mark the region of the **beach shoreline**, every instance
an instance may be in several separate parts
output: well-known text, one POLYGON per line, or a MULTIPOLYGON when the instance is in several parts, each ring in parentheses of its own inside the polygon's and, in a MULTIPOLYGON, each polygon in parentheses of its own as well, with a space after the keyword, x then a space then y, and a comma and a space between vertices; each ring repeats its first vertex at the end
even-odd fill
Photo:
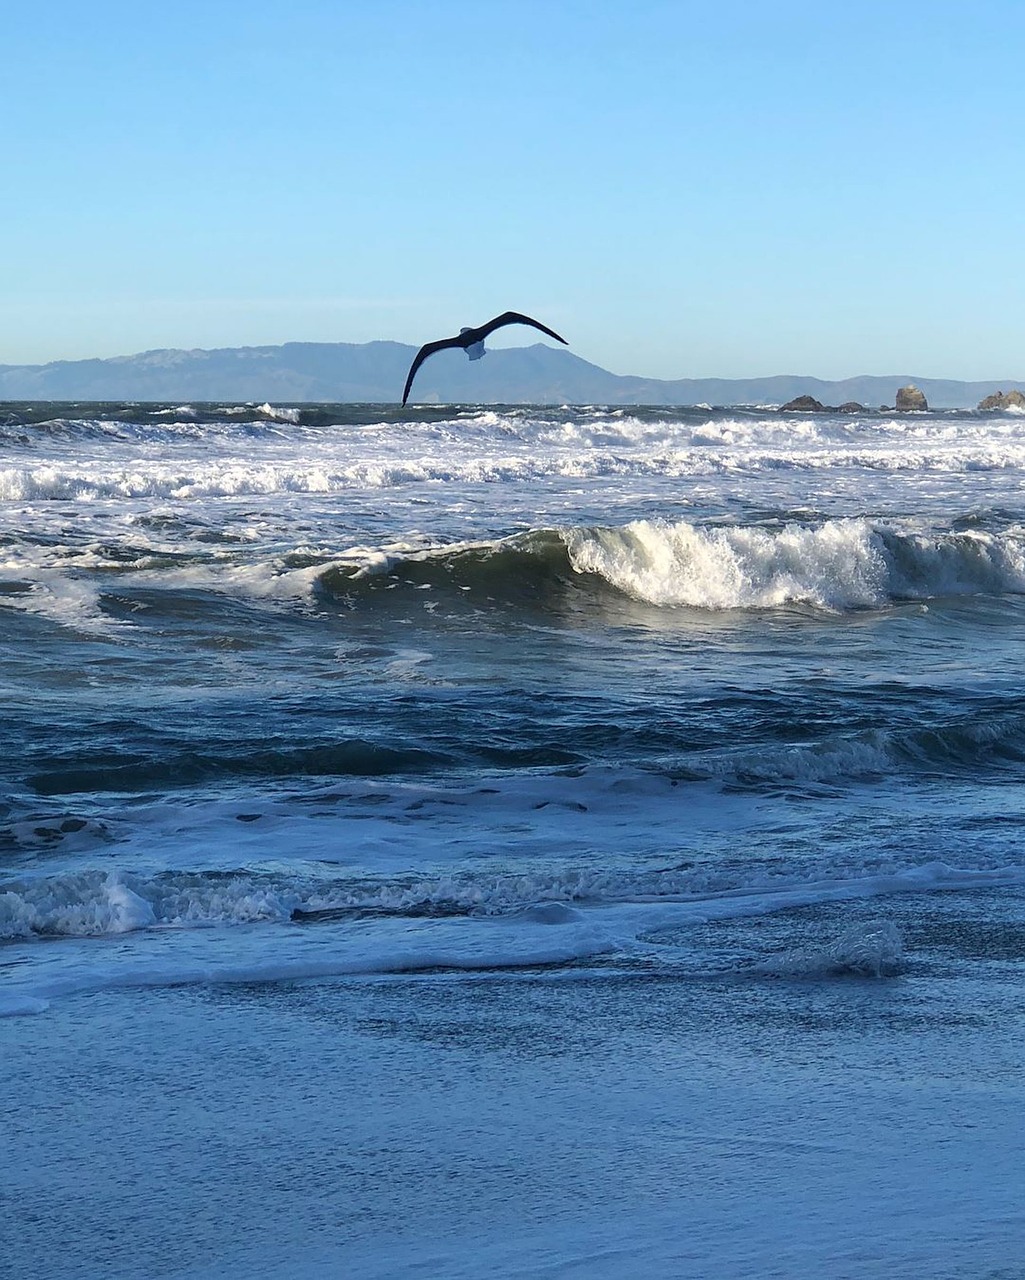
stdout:
POLYGON ((64 998, 40 1016, 0 1022, 8 1094, 6 1183, 7 1275, 78 1277, 328 1276, 747 1277, 973 1277, 1018 1275, 1025 1228, 1017 1191, 1022 1131, 1019 1104, 1025 1021, 1017 995, 1025 927, 1025 904, 1018 889, 987 889, 818 906, 714 924, 724 945, 784 957, 882 911, 906 941, 900 971, 889 977, 722 975, 583 969, 122 990, 64 998))

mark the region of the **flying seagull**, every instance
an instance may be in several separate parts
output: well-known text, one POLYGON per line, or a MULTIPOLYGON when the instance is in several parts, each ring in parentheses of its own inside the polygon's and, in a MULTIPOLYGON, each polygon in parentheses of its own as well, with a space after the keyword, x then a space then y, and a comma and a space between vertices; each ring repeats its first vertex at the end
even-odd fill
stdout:
POLYGON ((421 347, 413 361, 406 380, 402 398, 402 406, 406 404, 415 375, 425 360, 436 352, 448 348, 460 348, 465 349, 470 360, 476 360, 485 355, 484 340, 496 330, 507 325, 520 324, 532 326, 567 346, 566 340, 536 320, 516 312, 508 311, 477 328, 462 328, 457 336, 428 343, 421 347))

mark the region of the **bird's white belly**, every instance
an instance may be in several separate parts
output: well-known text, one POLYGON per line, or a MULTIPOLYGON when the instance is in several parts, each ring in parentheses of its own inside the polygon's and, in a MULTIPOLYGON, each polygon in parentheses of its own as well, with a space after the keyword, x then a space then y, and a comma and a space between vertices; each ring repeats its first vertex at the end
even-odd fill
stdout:
POLYGON ((480 359, 486 354, 483 340, 472 344, 465 348, 468 358, 472 361, 480 359))

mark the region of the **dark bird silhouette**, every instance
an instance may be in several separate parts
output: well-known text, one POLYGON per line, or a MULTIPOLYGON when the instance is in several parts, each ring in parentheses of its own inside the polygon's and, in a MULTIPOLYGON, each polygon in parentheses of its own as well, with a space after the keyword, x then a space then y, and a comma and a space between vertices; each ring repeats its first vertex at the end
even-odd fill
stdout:
POLYGON ((438 351, 448 348, 460 348, 465 349, 470 360, 480 359, 485 353, 484 340, 494 331, 507 325, 520 324, 532 326, 567 346, 565 339, 533 318, 509 310, 477 328, 462 328, 457 336, 428 343, 421 347, 414 358, 407 377, 402 398, 402 406, 406 404, 415 375, 425 360, 438 351))

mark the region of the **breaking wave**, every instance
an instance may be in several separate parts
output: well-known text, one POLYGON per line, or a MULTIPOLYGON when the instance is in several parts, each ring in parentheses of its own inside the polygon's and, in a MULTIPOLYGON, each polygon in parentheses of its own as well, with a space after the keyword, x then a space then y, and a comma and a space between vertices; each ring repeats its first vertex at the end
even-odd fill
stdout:
POLYGON ((780 956, 760 962, 751 967, 749 972, 774 977, 805 978, 847 976, 864 978, 893 976, 900 971, 903 959, 903 940, 897 927, 890 921, 883 920, 854 925, 824 948, 793 950, 780 956))
POLYGON ((878 608, 897 602, 957 596, 1025 594, 1025 530, 1015 528, 1000 533, 902 530, 861 519, 828 521, 816 526, 703 526, 684 522, 635 521, 622 526, 541 530, 495 542, 389 555, 369 555, 356 567, 336 564, 319 575, 319 591, 352 601, 401 586, 463 594, 473 604, 484 598, 508 602, 562 598, 568 590, 607 589, 648 605, 713 610, 765 609, 799 605, 832 611, 878 608))
POLYGON ((238 496, 301 493, 335 493, 437 483, 458 485, 521 484, 558 478, 585 480, 644 478, 689 479, 770 472, 798 472, 855 469, 882 472, 965 474, 976 472, 1020 470, 1025 464, 1025 447, 1005 450, 965 449, 944 452, 824 450, 795 453, 791 451, 675 449, 654 452, 587 447, 536 457, 521 447, 518 451, 442 458, 429 454, 402 457, 400 448, 355 460, 324 450, 320 463, 268 462, 256 465, 242 457, 213 460, 145 461, 122 467, 108 464, 52 464, 0 468, 0 501, 70 501, 146 498, 188 500, 238 496))
POLYGON ((906 773, 950 777, 968 772, 978 781, 989 775, 1018 774, 1025 759, 1025 718, 1019 714, 998 715, 977 720, 943 723, 911 729, 876 729, 824 737, 811 744, 764 746, 755 751, 743 749, 712 762, 709 772, 725 781, 757 785, 824 783, 828 784, 867 781, 906 773))
MULTIPOLYGON (((363 925, 376 921, 413 923, 467 918, 515 924, 554 926, 579 923, 585 912, 628 910, 639 928, 657 927, 659 906, 698 922, 816 902, 983 885, 1019 884, 1024 874, 1020 864, 964 869, 934 861, 882 871, 863 866, 826 878, 819 872, 711 869, 646 871, 568 869, 512 875, 454 875, 401 881, 326 880, 253 872, 171 871, 149 876, 121 870, 91 869, 7 882, 0 890, 0 940, 109 936, 153 929, 196 929, 253 923, 363 925)), ((899 942, 885 931, 845 937, 829 956, 805 956, 799 966, 791 955, 766 964, 774 972, 808 971, 814 963, 871 969, 899 950, 899 942)))

